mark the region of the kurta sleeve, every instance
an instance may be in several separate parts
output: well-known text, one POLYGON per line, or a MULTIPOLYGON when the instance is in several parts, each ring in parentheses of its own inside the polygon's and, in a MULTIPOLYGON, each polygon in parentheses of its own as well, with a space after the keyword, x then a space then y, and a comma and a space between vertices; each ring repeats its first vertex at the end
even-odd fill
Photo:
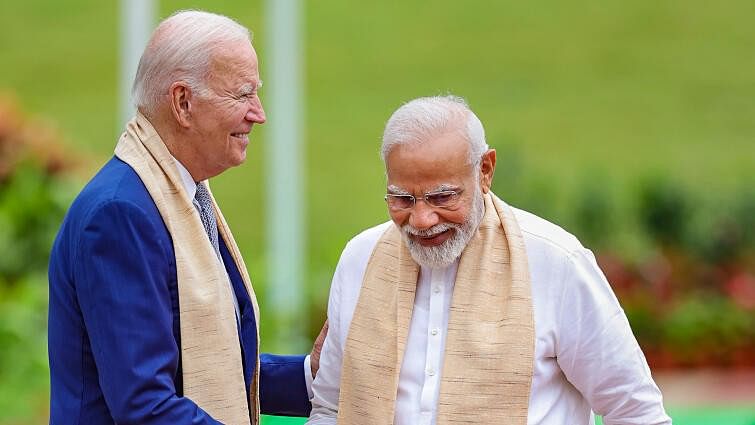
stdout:
MULTIPOLYGON (((346 336, 342 330, 343 326, 341 315, 341 288, 345 284, 344 279, 343 264, 344 260, 342 257, 337 267, 331 285, 328 307, 328 318, 329 324, 328 333, 323 345, 320 360, 320 367, 312 386, 313 394, 311 414, 307 424, 323 425, 336 424, 337 413, 340 390, 341 363, 343 356, 343 348, 346 336)), ((359 284, 360 282, 351 282, 351 284, 359 284)))
POLYGON ((650 425, 672 423, 663 407, 661 394, 653 379, 643 354, 631 330, 626 317, 590 250, 580 249, 570 256, 564 278, 559 317, 557 348, 557 360, 567 379, 581 392, 595 412, 603 417, 603 423, 607 425, 622 424, 650 425))

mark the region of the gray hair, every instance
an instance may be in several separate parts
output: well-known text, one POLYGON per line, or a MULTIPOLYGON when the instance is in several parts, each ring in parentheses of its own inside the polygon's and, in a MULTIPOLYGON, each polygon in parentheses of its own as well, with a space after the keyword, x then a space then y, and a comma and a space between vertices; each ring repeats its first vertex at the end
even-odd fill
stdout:
POLYGON ((469 144, 469 163, 475 165, 480 161, 482 156, 489 148, 486 143, 484 129, 478 117, 472 112, 467 103, 463 98, 451 95, 444 96, 422 97, 406 102, 394 112, 386 124, 383 136, 381 150, 381 156, 384 162, 392 149, 398 145, 413 143, 420 143, 449 131, 458 131, 469 144))
POLYGON ((252 36, 249 30, 232 19, 222 15, 196 10, 186 10, 176 12, 161 22, 153 33, 140 60, 132 89, 132 94, 135 106, 145 114, 150 115, 156 111, 161 95, 167 94, 170 85, 176 81, 185 81, 194 92, 201 96, 207 95, 206 77, 210 67, 212 56, 217 47, 229 42, 244 41, 251 43, 252 36))

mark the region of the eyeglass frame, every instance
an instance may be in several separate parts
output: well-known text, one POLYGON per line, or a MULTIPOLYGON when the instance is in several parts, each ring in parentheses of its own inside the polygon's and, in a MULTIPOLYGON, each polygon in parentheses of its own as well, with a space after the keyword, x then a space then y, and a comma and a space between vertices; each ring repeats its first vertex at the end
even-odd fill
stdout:
POLYGON ((422 196, 418 197, 408 193, 402 194, 395 194, 389 193, 384 196, 384 199, 388 205, 388 208, 395 211, 407 211, 412 209, 415 207, 418 200, 422 200, 429 206, 433 208, 446 209, 452 208, 458 204, 458 200, 452 205, 443 206, 441 205, 436 205, 429 201, 429 196, 445 194, 452 194, 460 197, 464 190, 465 189, 459 189, 455 190, 442 190, 427 192, 422 196), (400 198, 398 197, 412 199, 412 206, 405 208, 391 208, 389 201, 389 197, 400 198))

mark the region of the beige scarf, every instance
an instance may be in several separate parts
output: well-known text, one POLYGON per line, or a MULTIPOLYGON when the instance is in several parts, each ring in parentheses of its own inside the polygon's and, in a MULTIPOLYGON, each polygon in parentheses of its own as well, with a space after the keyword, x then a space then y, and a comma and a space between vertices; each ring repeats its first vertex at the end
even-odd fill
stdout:
MULTIPOLYGON (((524 242, 516 220, 510 207, 491 194, 485 196, 485 214, 478 230, 462 254, 452 297, 440 391, 437 421, 438 425, 455 424, 526 424, 533 367, 535 337, 529 274, 524 242)), ((346 343, 342 367, 338 420, 339 424, 379 425, 393 423, 398 382, 413 307, 419 267, 412 259, 397 227, 391 225, 376 245, 368 265, 346 343)))
MULTIPOLYGON (((175 162, 155 129, 143 115, 138 114, 128 125, 115 150, 116 156, 131 166, 142 180, 161 215, 172 237, 176 263, 180 312, 181 352, 184 394, 215 419, 229 425, 259 423, 258 387, 259 359, 250 391, 251 400, 247 402, 242 361, 230 281, 208 238, 198 213, 183 186, 175 162), (249 405, 253 408, 250 416, 249 405)), ((224 218, 213 198, 213 203, 220 235, 226 243, 243 280, 254 306, 255 316, 259 324, 258 306, 243 259, 224 218)))

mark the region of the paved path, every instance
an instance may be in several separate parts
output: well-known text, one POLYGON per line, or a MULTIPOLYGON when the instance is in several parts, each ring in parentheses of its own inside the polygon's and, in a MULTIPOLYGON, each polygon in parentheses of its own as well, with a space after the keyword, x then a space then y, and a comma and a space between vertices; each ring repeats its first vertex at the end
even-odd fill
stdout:
POLYGON ((698 370, 676 371, 658 371, 653 373, 654 378, 661 389, 664 397, 664 405, 673 407, 725 405, 750 406, 755 408, 755 369, 751 370, 698 370))

